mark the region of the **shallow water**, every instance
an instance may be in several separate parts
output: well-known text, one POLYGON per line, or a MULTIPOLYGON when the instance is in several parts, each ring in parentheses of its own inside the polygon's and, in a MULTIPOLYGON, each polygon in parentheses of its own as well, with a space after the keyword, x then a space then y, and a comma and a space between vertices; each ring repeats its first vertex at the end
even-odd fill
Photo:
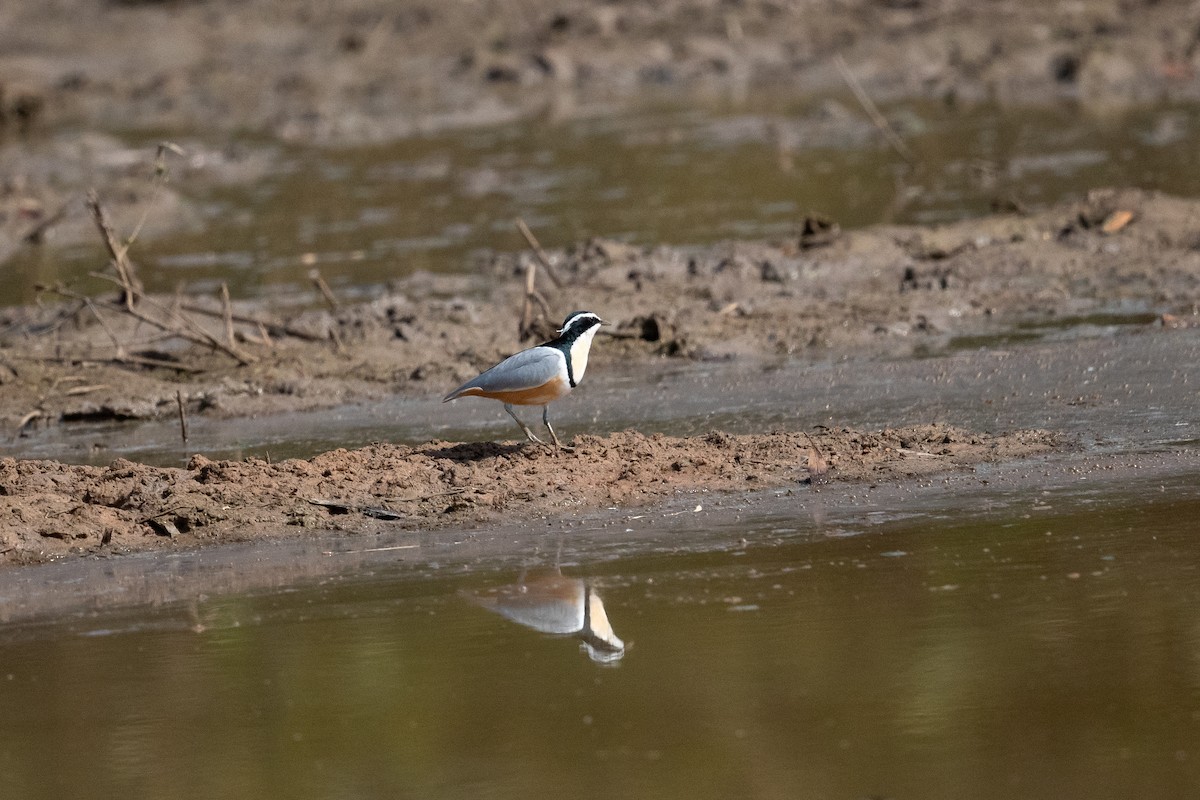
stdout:
POLYGON ((0 783, 6 797, 507 797, 567 794, 582 797, 1186 797, 1200 789, 1200 569, 1194 521, 1200 512, 1200 475, 1188 474, 1094 486, 1057 485, 1043 492, 946 497, 940 510, 926 491, 905 515, 806 494, 739 518, 675 517, 670 529, 610 527, 530 536, 506 557, 425 547, 382 554, 362 568, 270 589, 0 627, 0 783), (557 561, 564 576, 585 578, 604 603, 614 631, 627 645, 622 658, 603 664, 590 660, 576 637, 542 635, 479 607, 469 596, 520 581, 524 568, 553 569, 557 561))
MULTIPOLYGON (((1049 109, 950 108, 930 103, 907 104, 888 111, 922 166, 912 170, 884 143, 853 101, 775 102, 768 98, 740 105, 686 110, 658 107, 631 113, 565 121, 543 120, 495 128, 433 134, 373 148, 282 150, 267 175, 242 188, 206 190, 180 179, 174 185, 199 206, 201 227, 138 244, 135 254, 148 289, 172 293, 182 283, 190 292, 209 293, 226 281, 234 298, 317 299, 307 274, 317 266, 342 298, 374 296, 389 279, 422 269, 457 273, 473 268, 475 253, 525 249, 512 221, 523 216, 548 248, 600 235, 647 244, 702 244, 724 239, 794 235, 809 212, 824 213, 848 229, 884 221, 930 223, 988 213, 995 201, 1017 201, 1031 210, 1083 196, 1097 186, 1136 186, 1186 196, 1200 196, 1200 158, 1194 144, 1200 124, 1200 107, 1155 107, 1112 116, 1088 115, 1068 106, 1049 109)), ((0 305, 31 300, 33 283, 63 280, 101 292, 111 287, 85 277, 104 260, 98 245, 60 251, 28 251, 5 267, 13 279, 0 284, 0 305)))

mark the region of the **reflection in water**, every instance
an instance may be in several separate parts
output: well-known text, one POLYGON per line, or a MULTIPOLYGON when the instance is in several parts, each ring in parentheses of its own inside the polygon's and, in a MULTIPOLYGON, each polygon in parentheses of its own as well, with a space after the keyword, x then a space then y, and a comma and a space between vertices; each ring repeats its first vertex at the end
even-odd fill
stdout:
POLYGON ((557 568, 533 570, 522 574, 517 582, 484 590, 472 591, 463 590, 461 594, 471 601, 512 621, 543 633, 581 638, 582 648, 596 663, 612 663, 621 659, 625 652, 625 645, 612 629, 600 596, 583 579, 564 577, 557 568))
MULTIPOLYGON (((587 560, 625 638, 639 643, 637 656, 601 670, 564 642, 499 622, 464 597, 542 630, 577 636, 588 621, 591 577, 580 580, 546 570, 490 592, 479 588, 514 581, 519 565, 510 536, 443 547, 433 535, 412 550, 318 556, 356 564, 318 580, 282 581, 275 590, 207 592, 192 610, 167 601, 114 613, 119 597, 105 595, 89 613, 39 624, 0 624, 0 800, 58 800, 65 797, 243 800, 353 798, 520 798, 569 795, 578 799, 877 798, 952 800, 1200 798, 1200 536, 1200 476, 1191 457, 1178 472, 1099 479, 1064 466, 1061 483, 1039 493, 994 489, 974 495, 893 493, 911 505, 879 515, 884 488, 827 502, 825 524, 815 526, 799 494, 766 516, 740 505, 718 529, 712 516, 682 515, 671 528, 571 530, 569 564, 587 560)), ((242 554, 241 568, 254 571, 273 546, 242 554)), ((209 573, 212 565, 181 561, 176 576, 209 573)), ((0 606, 22 594, 0 574, 0 606)), ((126 559, 91 562, 100 575, 126 559)), ((1005 484, 1000 469, 978 477, 1005 484)), ((64 580, 63 594, 84 590, 64 580)))

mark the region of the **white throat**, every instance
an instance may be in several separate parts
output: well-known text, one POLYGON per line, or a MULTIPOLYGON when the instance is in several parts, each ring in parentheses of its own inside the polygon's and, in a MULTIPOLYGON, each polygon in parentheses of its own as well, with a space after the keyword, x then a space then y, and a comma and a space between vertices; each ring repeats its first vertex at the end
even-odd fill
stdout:
POLYGON ((593 338, 600 326, 594 326, 583 333, 573 342, 570 348, 570 360, 573 379, 577 385, 581 382, 586 370, 591 343, 593 338))

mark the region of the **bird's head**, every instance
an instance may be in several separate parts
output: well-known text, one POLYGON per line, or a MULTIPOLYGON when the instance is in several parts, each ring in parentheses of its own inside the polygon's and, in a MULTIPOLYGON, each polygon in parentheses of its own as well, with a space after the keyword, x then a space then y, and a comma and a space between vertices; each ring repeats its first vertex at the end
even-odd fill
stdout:
POLYGON ((570 335, 577 336, 590 329, 604 324, 602 319, 594 313, 589 311, 577 311, 568 315, 559 331, 560 336, 566 337, 570 335))

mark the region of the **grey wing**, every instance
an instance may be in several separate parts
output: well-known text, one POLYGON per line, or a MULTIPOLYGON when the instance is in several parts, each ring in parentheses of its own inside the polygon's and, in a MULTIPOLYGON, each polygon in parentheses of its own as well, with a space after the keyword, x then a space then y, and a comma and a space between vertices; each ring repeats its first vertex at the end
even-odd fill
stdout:
POLYGON ((447 395, 444 401, 453 399, 471 388, 477 388, 491 392, 514 391, 539 387, 565 371, 565 355, 556 348, 538 346, 515 354, 489 369, 477 377, 465 383, 447 395))

